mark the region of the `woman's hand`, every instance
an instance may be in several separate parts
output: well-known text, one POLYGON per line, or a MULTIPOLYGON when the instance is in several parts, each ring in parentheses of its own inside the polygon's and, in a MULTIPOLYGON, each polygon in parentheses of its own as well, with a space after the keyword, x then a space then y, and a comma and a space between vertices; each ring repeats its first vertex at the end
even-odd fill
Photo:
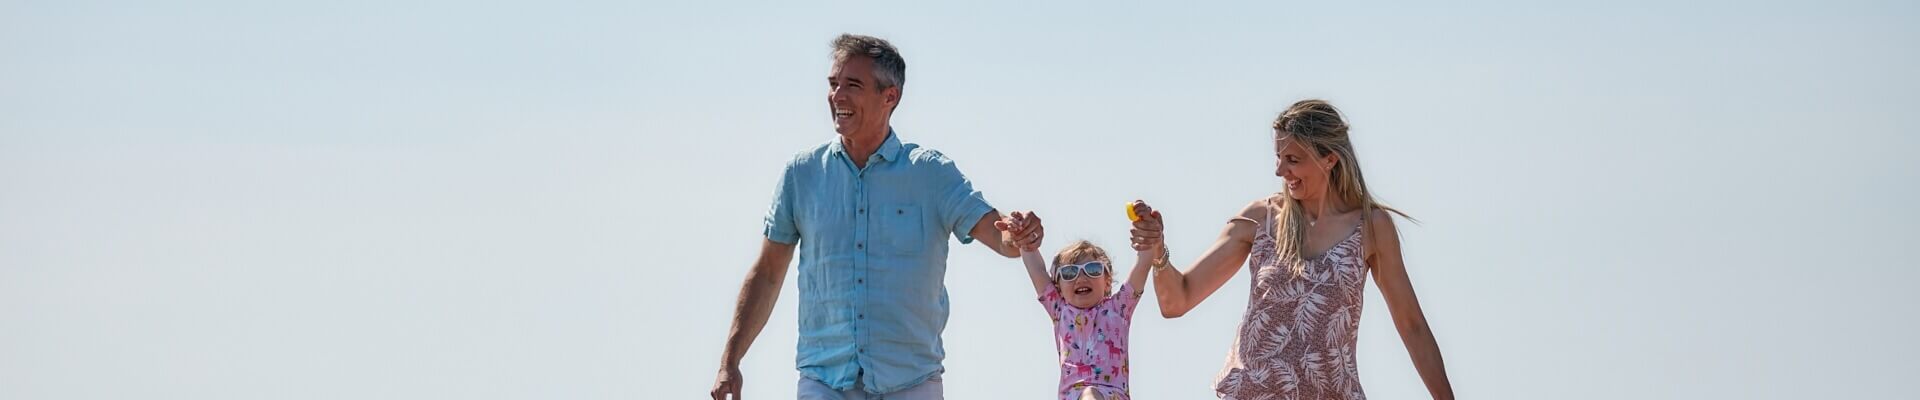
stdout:
POLYGON ((1160 213, 1142 200, 1136 200, 1129 205, 1140 218, 1132 222, 1131 236, 1130 240, 1132 248, 1138 251, 1152 251, 1164 245, 1163 238, 1164 227, 1160 213))

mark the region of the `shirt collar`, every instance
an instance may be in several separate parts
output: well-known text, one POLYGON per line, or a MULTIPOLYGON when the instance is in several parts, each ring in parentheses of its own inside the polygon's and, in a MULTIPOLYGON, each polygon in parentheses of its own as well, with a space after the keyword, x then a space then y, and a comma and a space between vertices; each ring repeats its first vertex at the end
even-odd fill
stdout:
MULTIPOLYGON (((889 162, 896 161, 900 158, 904 148, 893 129, 890 126, 888 133, 885 139, 876 150, 874 154, 889 162)), ((831 142, 831 149, 845 156, 848 156, 844 143, 844 139, 837 137, 831 142)))

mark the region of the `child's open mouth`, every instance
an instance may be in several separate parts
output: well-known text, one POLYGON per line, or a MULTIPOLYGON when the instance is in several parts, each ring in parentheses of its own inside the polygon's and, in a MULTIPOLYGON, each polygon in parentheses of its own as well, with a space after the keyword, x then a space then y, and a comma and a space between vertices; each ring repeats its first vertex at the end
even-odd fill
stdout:
POLYGON ((1074 290, 1074 294, 1086 294, 1091 293, 1092 289, 1087 287, 1082 287, 1074 290))

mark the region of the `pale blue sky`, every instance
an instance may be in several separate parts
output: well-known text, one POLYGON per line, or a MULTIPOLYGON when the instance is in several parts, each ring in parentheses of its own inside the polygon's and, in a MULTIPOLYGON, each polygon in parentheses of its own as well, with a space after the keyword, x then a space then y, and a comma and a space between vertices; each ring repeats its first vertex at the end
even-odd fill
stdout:
MULTIPOLYGON (((1900 398, 1916 371, 1914 226, 1920 223, 1920 138, 1920 7, 1912 2, 1782 2, 1402 5, 1244 4, 1215 6, 1021 2, 933 6, 903 3, 757 4, 611 2, 149 2, 0 0, 0 377, 0 399, 700 398, 710 386, 739 282, 758 247, 761 217, 780 167, 792 153, 833 138, 824 103, 828 39, 844 31, 889 37, 909 60, 909 85, 894 123, 904 139, 946 151, 1001 209, 1037 209, 1049 223, 1049 250, 1077 237, 1118 249, 1126 240, 1120 203, 1141 197, 1166 210, 1175 259, 1191 260, 1240 205, 1279 188, 1271 173, 1267 123, 1291 101, 1323 97, 1346 110, 1369 182, 1383 199, 1423 220, 1402 225, 1406 261, 1461 398, 1900 398)), ((947 280, 954 309, 946 336, 949 399, 1042 398, 1057 381, 1048 325, 1017 264, 971 245, 954 251, 947 280)), ((1181 320, 1142 314, 1133 331, 1133 381, 1137 398, 1206 398, 1246 300, 1244 275, 1181 320)), ((1369 289, 1358 364, 1369 395, 1386 400, 1425 395, 1375 289, 1369 289)), ((792 280, 745 365, 749 398, 792 398, 796 292, 792 280)))

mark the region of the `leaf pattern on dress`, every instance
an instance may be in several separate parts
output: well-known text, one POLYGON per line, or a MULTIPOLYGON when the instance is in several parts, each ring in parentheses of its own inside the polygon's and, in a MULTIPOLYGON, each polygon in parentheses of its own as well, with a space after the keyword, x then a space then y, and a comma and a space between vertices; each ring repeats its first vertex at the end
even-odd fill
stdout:
POLYGON ((1361 256, 1361 233, 1358 229, 1319 257, 1306 260, 1305 271, 1297 275, 1280 261, 1289 258, 1277 253, 1268 220, 1257 230, 1248 263, 1253 285, 1248 306, 1224 367, 1215 382, 1216 393, 1223 399, 1364 399, 1354 355, 1367 269, 1361 256))
POLYGON ((1349 336, 1353 333, 1354 323, 1357 319, 1356 310, 1359 305, 1346 305, 1333 312, 1327 321, 1325 332, 1321 339, 1326 347, 1337 347, 1349 336))

